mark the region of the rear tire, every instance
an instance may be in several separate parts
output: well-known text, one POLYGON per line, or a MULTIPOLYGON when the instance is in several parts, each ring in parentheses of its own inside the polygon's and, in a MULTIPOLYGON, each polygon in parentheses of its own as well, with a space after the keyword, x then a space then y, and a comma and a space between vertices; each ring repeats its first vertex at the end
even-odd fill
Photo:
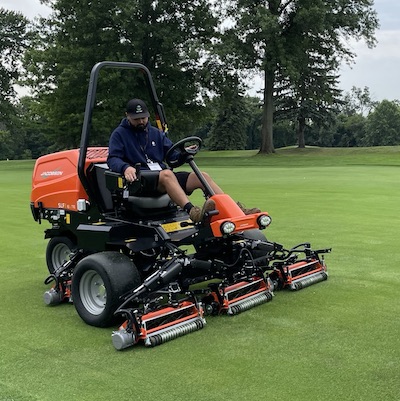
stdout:
POLYGON ((76 266, 72 280, 72 297, 74 305, 79 315, 85 323, 98 327, 107 327, 115 324, 123 319, 120 317, 116 317, 114 313, 122 302, 120 297, 132 289, 138 287, 141 283, 140 275, 135 265, 127 256, 117 252, 100 252, 88 256, 81 260, 76 266))
POLYGON ((66 261, 70 260, 70 255, 77 247, 75 243, 67 237, 63 236, 51 238, 47 246, 46 251, 46 261, 48 269, 50 274, 52 274, 66 261))

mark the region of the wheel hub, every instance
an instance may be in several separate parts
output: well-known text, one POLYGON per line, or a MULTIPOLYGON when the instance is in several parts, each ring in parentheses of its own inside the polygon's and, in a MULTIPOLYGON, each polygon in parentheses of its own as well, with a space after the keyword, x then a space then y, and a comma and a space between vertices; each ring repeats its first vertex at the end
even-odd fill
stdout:
POLYGON ((101 277, 97 272, 91 270, 84 273, 80 282, 80 294, 82 302, 87 311, 94 315, 98 315, 103 312, 106 304, 107 297, 107 293, 106 288, 104 282, 101 277))

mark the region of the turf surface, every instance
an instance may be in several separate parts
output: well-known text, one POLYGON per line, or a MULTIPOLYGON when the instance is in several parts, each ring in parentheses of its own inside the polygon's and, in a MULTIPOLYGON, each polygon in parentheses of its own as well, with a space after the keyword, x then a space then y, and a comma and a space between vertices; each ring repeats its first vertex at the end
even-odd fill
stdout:
MULTIPOLYGON (((0 238, 3 248, 0 264, 0 401, 109 400, 286 400, 383 400, 400 400, 400 301, 399 198, 400 148, 346 149, 285 149, 272 156, 261 156, 253 152, 201 152, 197 160, 200 167, 210 173, 225 191, 248 206, 257 206, 270 212, 274 221, 266 233, 269 239, 291 246, 309 240, 315 248, 333 246, 333 252, 326 257, 330 275, 329 280, 298 292, 277 292, 273 301, 234 317, 209 317, 204 329, 152 349, 139 346, 120 352, 115 351, 110 340, 111 330, 88 327, 78 317, 72 305, 46 307, 42 300, 46 273, 43 231, 48 225, 34 223, 29 210, 30 185, 33 162, 0 162, 0 238)), ((193 195, 197 203, 201 201, 200 195, 193 195)))

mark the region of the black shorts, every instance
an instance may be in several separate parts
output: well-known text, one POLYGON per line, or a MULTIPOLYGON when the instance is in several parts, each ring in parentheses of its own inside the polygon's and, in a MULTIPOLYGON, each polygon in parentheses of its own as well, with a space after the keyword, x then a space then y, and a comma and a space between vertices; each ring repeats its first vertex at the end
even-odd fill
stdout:
MULTIPOLYGON (((145 196, 158 196, 161 194, 158 190, 159 175, 159 171, 141 170, 141 188, 136 195, 145 196)), ((189 174, 189 172, 181 171, 174 173, 180 185, 185 192, 189 195, 192 194, 187 192, 186 186, 189 174)))
POLYGON ((180 185, 186 194, 191 195, 192 191, 190 192, 187 191, 187 181, 190 173, 185 171, 179 171, 181 172, 176 172, 174 173, 180 185))

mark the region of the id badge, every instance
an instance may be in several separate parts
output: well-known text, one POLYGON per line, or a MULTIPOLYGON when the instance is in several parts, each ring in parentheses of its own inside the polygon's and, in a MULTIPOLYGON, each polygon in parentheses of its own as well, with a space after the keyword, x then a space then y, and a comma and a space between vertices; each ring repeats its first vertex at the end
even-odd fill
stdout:
POLYGON ((148 162, 147 164, 150 170, 154 171, 158 171, 162 170, 161 165, 160 167, 159 163, 155 162, 148 162))

